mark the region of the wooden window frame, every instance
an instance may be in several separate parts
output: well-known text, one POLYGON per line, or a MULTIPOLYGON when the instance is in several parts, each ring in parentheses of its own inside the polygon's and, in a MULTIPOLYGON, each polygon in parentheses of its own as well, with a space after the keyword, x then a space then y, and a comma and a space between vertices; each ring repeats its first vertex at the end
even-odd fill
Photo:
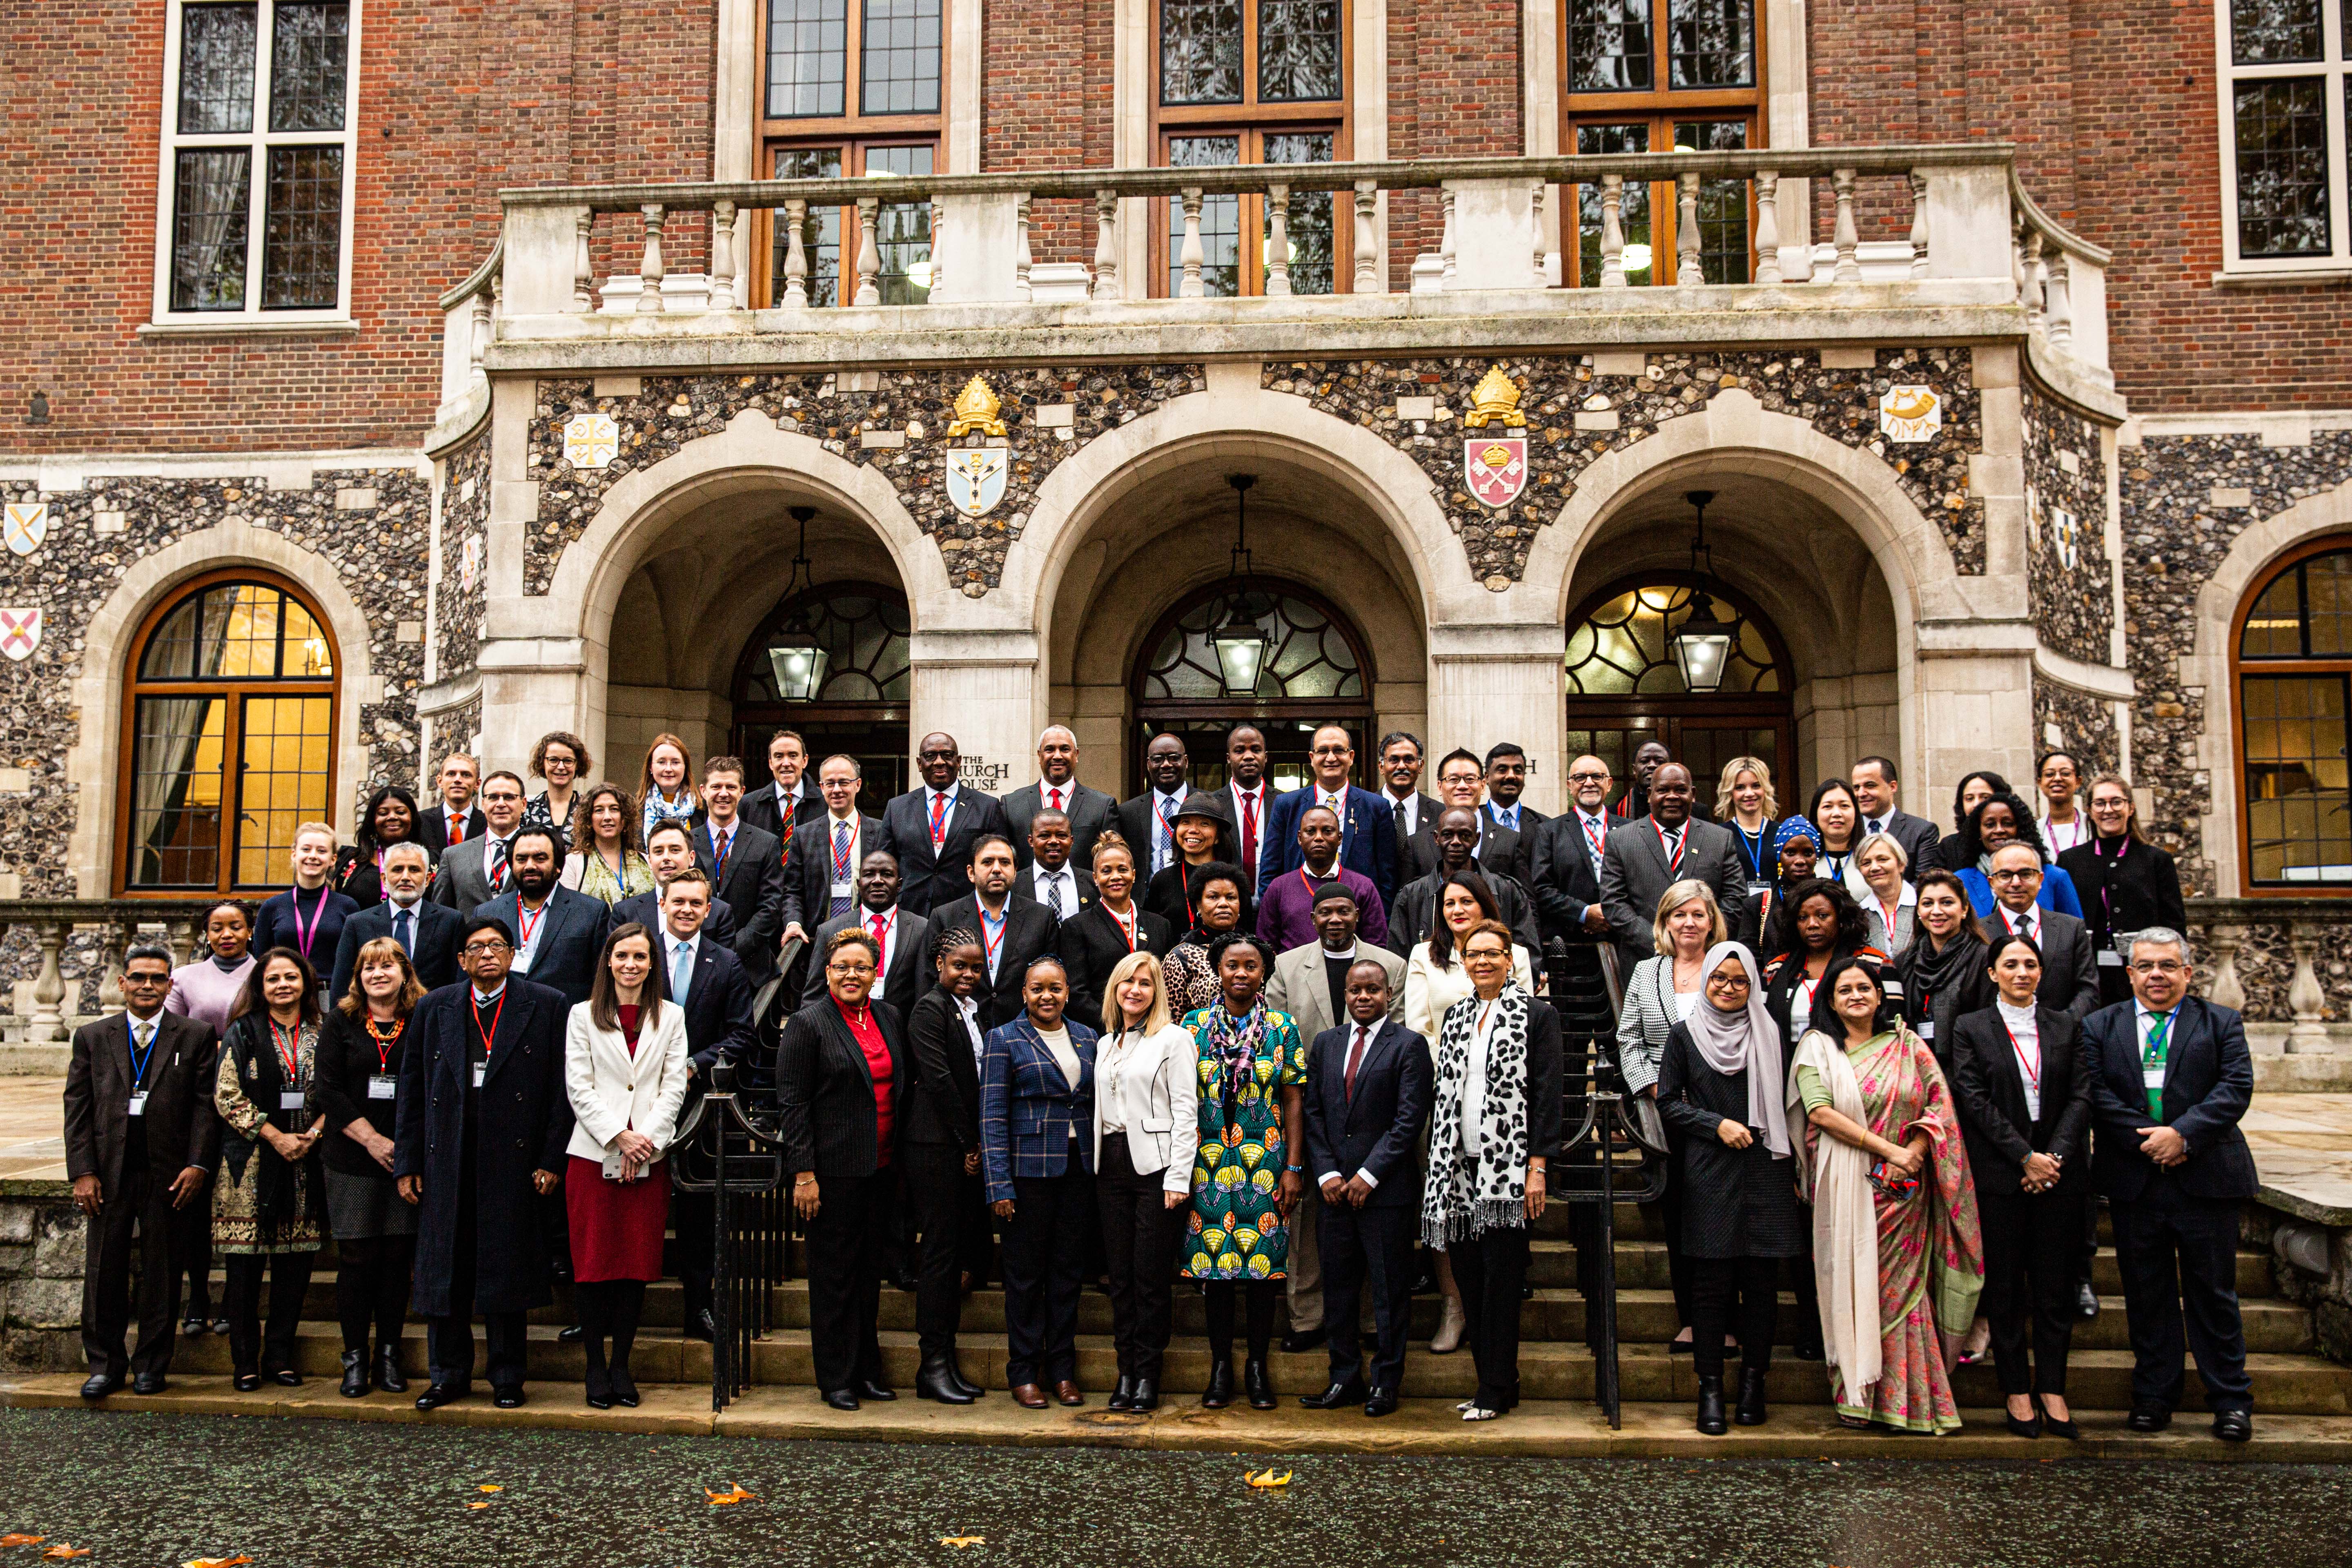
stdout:
POLYGON ((2231 0, 2214 0, 2220 225, 2223 277, 2292 277, 2298 273, 2322 273, 2339 278, 2352 263, 2352 0, 2321 0, 2321 58, 2312 61, 2238 64, 2235 59, 2231 0), (2326 253, 2273 256, 2242 254, 2238 195, 2235 90, 2241 86, 2264 81, 2312 78, 2320 79, 2328 153, 2329 245, 2326 253))
MULTIPOLYGON (((1333 136, 1333 163, 1351 161, 1355 78, 1351 47, 1357 0, 1340 0, 1339 25, 1339 96, 1334 99, 1261 102, 1258 96, 1259 0, 1239 0, 1243 16, 1243 93, 1238 102, 1171 105, 1162 103, 1161 0, 1146 0, 1149 11, 1149 114, 1154 167, 1168 167, 1170 139, 1231 135, 1242 140, 1242 167, 1263 167, 1262 145, 1265 135, 1328 131, 1333 136)), ((1351 192, 1333 192, 1333 294, 1352 292, 1354 216, 1351 192)), ((1264 293, 1264 266, 1246 244, 1246 237, 1265 234, 1265 197, 1242 196, 1239 226, 1244 250, 1241 297, 1258 297, 1264 293)), ((1146 204, 1153 215, 1149 225, 1148 297, 1169 298, 1170 237, 1157 197, 1146 204)))
POLYGON ((313 596, 289 580, 266 570, 240 566, 221 569, 185 580, 151 607, 139 625, 121 679, 122 707, 116 769, 115 852, 110 880, 116 898, 180 900, 214 894, 226 899, 275 884, 243 884, 235 879, 238 825, 242 811, 242 781, 236 776, 241 747, 245 700, 252 697, 328 697, 330 707, 325 821, 334 822, 341 735, 342 658, 333 629, 313 596), (127 877, 135 847, 131 838, 136 786, 138 704, 142 698, 202 696, 225 700, 222 776, 224 791, 217 872, 212 889, 131 887, 127 877), (326 645, 333 674, 322 679, 278 677, 264 679, 142 679, 140 671, 153 637, 172 613, 207 589, 247 584, 282 593, 307 612, 326 645))
POLYGON ((2317 882, 2294 883, 2256 883, 2252 874, 2250 789, 2243 679, 2246 675, 2320 678, 2352 675, 2352 653, 2315 658, 2266 658, 2245 660, 2242 654, 2245 627, 2254 607, 2282 576, 2317 557, 2352 551, 2352 534, 2332 533, 2305 541, 2272 562, 2242 596, 2231 618, 2228 645, 2231 715, 2231 773, 2235 805, 2239 896, 2247 899, 2352 899, 2352 884, 2317 882))
MULTIPOLYGON (((1766 0, 1750 0, 1753 84, 1748 88, 1678 90, 1658 84, 1649 91, 1580 93, 1571 90, 1570 14, 1576 0, 1558 0, 1559 143, 1564 155, 1575 155, 1580 125, 1648 123, 1653 152, 1668 151, 1673 145, 1673 126, 1676 121, 1748 119, 1749 149, 1768 146, 1765 88, 1768 68, 1766 0)), ((1653 261, 1648 287, 1670 285, 1679 280, 1675 229, 1678 221, 1678 193, 1675 181, 1648 181, 1653 261)), ((1561 217, 1562 287, 1580 288, 1579 185, 1554 186, 1551 196, 1561 217)), ((1670 0, 1652 0, 1652 66, 1654 85, 1669 81, 1671 69, 1670 0)), ((1750 279, 1756 271, 1753 187, 1747 197, 1750 279)))

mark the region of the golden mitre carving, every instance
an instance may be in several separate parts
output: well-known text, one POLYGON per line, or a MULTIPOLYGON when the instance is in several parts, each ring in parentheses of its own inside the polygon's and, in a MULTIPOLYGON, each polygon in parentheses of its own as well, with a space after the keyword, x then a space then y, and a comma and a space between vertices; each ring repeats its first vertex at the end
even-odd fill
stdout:
POLYGON ((1491 367, 1474 390, 1472 409, 1461 417, 1465 427, 1484 427, 1496 423, 1513 427, 1524 427, 1528 421, 1519 408, 1520 391, 1497 363, 1491 367))
POLYGON ((981 375, 975 374, 958 395, 953 405, 953 418, 946 433, 946 438, 951 440, 971 432, 1000 437, 1007 435, 1005 423, 998 416, 1002 403, 981 375))

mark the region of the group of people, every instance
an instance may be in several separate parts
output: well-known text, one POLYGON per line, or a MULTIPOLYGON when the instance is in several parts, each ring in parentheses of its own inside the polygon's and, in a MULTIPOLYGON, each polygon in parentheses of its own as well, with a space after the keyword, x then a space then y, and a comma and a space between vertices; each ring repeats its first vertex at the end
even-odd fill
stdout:
POLYGON ((292 1341, 314 1257, 333 1237, 346 1394, 405 1389, 398 1336, 410 1310, 428 1321, 426 1409, 469 1391, 478 1312, 495 1402, 523 1402, 526 1315, 568 1281, 591 1405, 635 1403, 629 1352, 673 1228, 690 1334, 711 1332, 709 1200, 671 1188, 668 1154, 719 1064, 732 1064, 773 1124, 806 1246, 813 1361, 822 1398, 840 1409, 894 1397, 877 1332, 885 1277, 914 1289, 923 1398, 975 1401, 955 1348, 963 1300, 993 1271, 1003 1284, 1011 1396, 1029 1408, 1082 1405, 1076 1342, 1080 1290, 1098 1281, 1112 1303, 1118 1410, 1158 1407, 1179 1289, 1202 1295, 1211 1356, 1202 1403, 1271 1407, 1277 1308, 1293 1353, 1328 1344, 1329 1379, 1307 1406, 1396 1409, 1416 1291, 1442 1297, 1431 1352, 1469 1350, 1477 1376, 1463 1418, 1494 1420, 1515 1406, 1529 1246, 1560 1151, 1564 1052, 1554 977, 1598 983, 1617 1010, 1615 1057, 1640 1126, 1669 1162, 1663 1204, 1680 1335, 1700 1377, 1699 1427, 1762 1422, 1784 1270, 1801 1302, 1792 1350, 1828 1360, 1842 1418, 1914 1432, 1957 1427, 1950 1369, 1990 1348, 2016 1432, 2074 1434, 2063 1371, 2073 1321, 2092 1311, 2093 1191, 2109 1199, 2137 1362, 2132 1427, 2158 1430, 2181 1397, 2185 1337, 2225 1438, 2252 1430, 2234 1286, 2235 1205, 2255 1190, 2242 1136, 2252 1069, 2237 1016, 2194 997, 2174 863, 2139 831, 2129 783, 2045 757, 2039 815, 1994 773, 1961 780, 1952 835, 1899 809, 1895 765, 1868 757, 1784 816, 1765 762, 1735 758, 1703 809, 1689 768, 1645 744, 1622 794, 1601 758, 1575 758, 1558 817, 1526 805, 1527 756, 1512 744, 1426 760, 1416 736, 1383 736, 1367 789, 1347 730, 1318 730, 1302 786, 1276 790, 1262 731, 1231 731, 1217 787, 1200 789, 1181 735, 1149 742, 1141 792, 1122 802, 1077 782, 1077 741, 1058 725, 1039 737, 1037 782, 997 798, 965 785, 952 736, 921 739, 916 786, 866 816, 859 763, 776 735, 756 790, 743 764, 657 736, 635 791, 599 782, 577 736, 547 735, 522 778, 448 756, 425 808, 396 785, 370 796, 351 846, 320 823, 297 832, 286 892, 211 910, 195 963, 142 945, 125 959, 124 1012, 78 1031, 66 1098, 69 1173, 91 1222, 84 1331, 91 1398, 163 1386, 186 1277, 185 1332, 226 1331, 238 1386, 297 1383, 292 1341), (227 1261, 221 1318, 207 1295, 212 1252, 227 1261))

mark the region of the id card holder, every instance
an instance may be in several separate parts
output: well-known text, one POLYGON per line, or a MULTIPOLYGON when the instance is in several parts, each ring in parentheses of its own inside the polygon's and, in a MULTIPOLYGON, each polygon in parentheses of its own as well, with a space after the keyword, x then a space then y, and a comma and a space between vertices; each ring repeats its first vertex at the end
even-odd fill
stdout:
POLYGON ((1773 891, 1773 884, 1769 882, 1751 880, 1748 885, 1748 894, 1752 897, 1763 895, 1773 891))
POLYGON ((142 1117, 149 1094, 145 1090, 130 1094, 128 1100, 127 1114, 131 1117, 142 1117))
POLYGON ((1936 1027, 1935 1021, 1931 1016, 1921 1020, 1914 1031, 1921 1039, 1930 1041, 1934 1039, 1936 1027))
POLYGON ((530 963, 530 954, 519 948, 515 952, 509 966, 509 973, 520 974, 528 974, 530 963))
POLYGON ((306 1107, 307 1098, 303 1090, 281 1090, 279 1104, 280 1110, 302 1111, 306 1107))
POLYGON ((368 1080, 367 1098, 372 1100, 393 1100, 395 1097, 396 1079, 386 1075, 371 1075, 368 1080))
POLYGON ((2123 955, 2112 948, 2103 948, 2097 952, 2096 961, 2099 967, 2124 967, 2123 955))
POLYGON ((846 881, 835 881, 830 884, 830 897, 836 900, 854 899, 855 895, 854 884, 846 881))
POLYGON ((487 1063, 480 1063, 473 1065, 472 1071, 472 1086, 478 1089, 483 1085, 486 1072, 487 1063))

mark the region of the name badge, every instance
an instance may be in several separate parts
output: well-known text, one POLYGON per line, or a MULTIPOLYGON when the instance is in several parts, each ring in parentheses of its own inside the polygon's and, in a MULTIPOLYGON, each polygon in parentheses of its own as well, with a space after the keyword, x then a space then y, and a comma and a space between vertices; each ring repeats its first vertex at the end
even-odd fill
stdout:
POLYGON ((472 1085, 477 1088, 483 1087, 487 1064, 475 1064, 472 1069, 472 1085))
POLYGON ((127 1114, 132 1117, 142 1117, 148 1096, 147 1092, 142 1091, 131 1094, 129 1098, 127 1114))
POLYGON ((2124 967, 2123 956, 2110 947, 2099 951, 2096 956, 2096 963, 2101 967, 2124 967))
POLYGON ((382 1075, 371 1075, 368 1081, 367 1098, 371 1100, 390 1100, 395 1099, 396 1079, 391 1076, 382 1075))
POLYGON ((286 1090, 281 1092, 279 1102, 279 1110, 299 1111, 306 1108, 306 1094, 299 1090, 286 1090))
POLYGON ((873 998, 879 999, 884 996, 885 986, 883 978, 878 972, 877 977, 869 992, 869 995, 873 998))
POLYGON ((1935 1038, 1936 1028, 1935 1020, 1931 1017, 1921 1019, 1914 1032, 1924 1040, 1931 1041, 1935 1038))
POLYGON ((846 899, 854 897, 854 885, 846 881, 835 881, 830 884, 830 896, 836 899, 846 899))
POLYGON ((509 966, 509 972, 515 973, 527 973, 530 966, 530 954, 519 949, 515 952, 509 966))
POLYGON ((1759 896, 1773 891, 1773 884, 1768 881, 1750 881, 1748 885, 1748 891, 1750 896, 1759 896))

